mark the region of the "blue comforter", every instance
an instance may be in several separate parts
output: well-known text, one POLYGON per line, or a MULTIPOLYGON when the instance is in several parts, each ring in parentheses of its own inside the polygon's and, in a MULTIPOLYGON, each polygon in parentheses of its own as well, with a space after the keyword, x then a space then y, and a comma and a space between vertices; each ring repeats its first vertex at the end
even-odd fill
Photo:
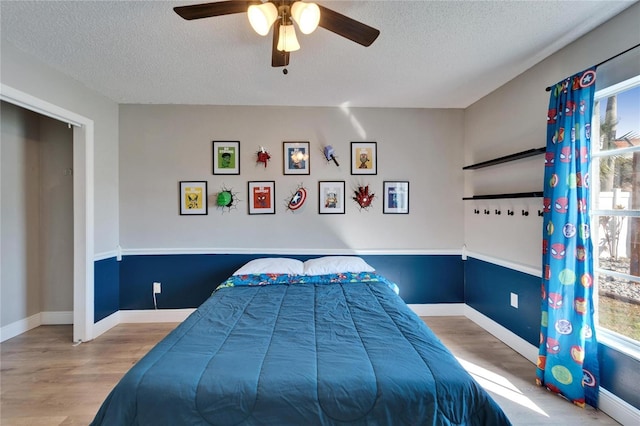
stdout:
POLYGON ((102 405, 92 425, 347 425, 396 425, 509 425, 509 421, 494 401, 472 378, 432 332, 407 306, 393 290, 394 285, 375 274, 323 276, 312 279, 295 277, 235 277, 220 286, 209 299, 135 365, 116 386, 102 405))

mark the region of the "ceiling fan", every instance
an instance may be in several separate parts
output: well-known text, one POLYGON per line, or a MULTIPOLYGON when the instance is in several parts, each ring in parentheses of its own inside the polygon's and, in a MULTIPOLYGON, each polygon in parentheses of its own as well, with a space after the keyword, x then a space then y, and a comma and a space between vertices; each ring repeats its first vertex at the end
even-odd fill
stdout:
POLYGON ((288 66, 290 53, 300 48, 295 33, 293 22, 297 24, 300 31, 305 34, 310 34, 319 26, 366 47, 372 44, 380 34, 379 30, 315 3, 291 0, 247 1, 230 0, 209 3, 175 7, 174 11, 184 19, 191 20, 246 12, 252 27, 259 35, 266 36, 273 24, 272 61, 272 67, 288 66))

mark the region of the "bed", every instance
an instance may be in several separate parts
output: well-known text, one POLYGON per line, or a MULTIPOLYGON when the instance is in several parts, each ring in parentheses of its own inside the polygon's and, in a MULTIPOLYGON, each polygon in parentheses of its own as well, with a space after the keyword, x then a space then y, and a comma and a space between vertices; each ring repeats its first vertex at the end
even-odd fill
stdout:
POLYGON ((304 262, 283 258, 257 259, 246 264, 219 286, 205 302, 126 373, 104 401, 92 425, 419 425, 510 425, 509 421, 498 405, 473 379, 419 317, 399 298, 397 285, 378 274, 360 258, 353 256, 329 256, 304 262))

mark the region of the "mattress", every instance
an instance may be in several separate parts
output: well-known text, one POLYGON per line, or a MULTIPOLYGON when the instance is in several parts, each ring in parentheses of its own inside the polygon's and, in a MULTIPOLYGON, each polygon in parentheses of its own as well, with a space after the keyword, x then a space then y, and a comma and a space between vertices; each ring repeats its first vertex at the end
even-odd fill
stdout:
POLYGON ((217 288, 210 298, 127 372, 105 400, 92 424, 97 425, 417 425, 509 425, 509 421, 498 405, 473 379, 421 319, 413 313, 397 294, 397 286, 376 273, 346 273, 315 276, 264 274, 232 277, 217 288))

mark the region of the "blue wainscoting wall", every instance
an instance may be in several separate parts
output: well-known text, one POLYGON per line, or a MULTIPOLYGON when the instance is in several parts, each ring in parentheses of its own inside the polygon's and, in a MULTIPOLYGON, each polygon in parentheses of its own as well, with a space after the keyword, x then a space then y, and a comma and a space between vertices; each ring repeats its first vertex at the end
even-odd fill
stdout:
MULTIPOLYGON (((153 309, 152 282, 157 281, 162 283, 162 293, 156 296, 158 308, 195 308, 205 301, 216 287, 247 261, 261 257, 274 257, 274 255, 258 254, 172 254, 170 255, 146 255, 124 256, 120 263, 119 298, 119 308, 123 310, 136 310, 153 309)), ((459 255, 370 255, 362 257, 381 274, 398 284, 400 288, 400 295, 408 304, 453 303, 464 303, 463 266, 459 255)), ((304 260, 318 256, 283 255, 277 257, 289 257, 304 260)))
POLYGON ((465 303, 535 346, 539 345, 541 309, 541 282, 539 277, 469 257, 464 263, 464 289, 465 303), (518 309, 511 306, 511 293, 518 294, 518 309))
MULTIPOLYGON (((465 303, 536 347, 539 342, 540 304, 540 277, 525 273, 470 257, 463 262, 459 255, 362 255, 364 259, 375 268, 377 272, 398 284, 401 296, 407 304, 465 303), (518 310, 510 306, 511 293, 517 293, 519 301, 518 310)), ((215 288, 247 261, 261 257, 275 257, 270 254, 171 254, 167 255, 130 255, 117 262, 115 257, 95 262, 95 323, 119 310, 139 310, 154 309, 152 289, 154 280, 162 283, 162 293, 156 296, 158 309, 195 308, 205 301, 215 288)), ((613 393, 640 410, 640 362, 601 343, 599 352, 602 387, 613 393)), ((283 255, 276 256, 296 258, 304 261, 319 255, 283 255)))
MULTIPOLYGON (((527 341, 536 347, 539 347, 539 333, 541 301, 541 279, 542 278, 469 257, 464 266, 465 292, 465 303, 527 341), (510 292, 519 294, 519 309, 510 306, 510 292)), ((601 386, 636 408, 640 409, 640 361, 626 355, 612 348, 600 343, 598 356, 600 365, 601 386)))
POLYGON ((114 257, 94 262, 94 322, 97 322, 116 312, 120 309, 120 274, 119 263, 114 257))

